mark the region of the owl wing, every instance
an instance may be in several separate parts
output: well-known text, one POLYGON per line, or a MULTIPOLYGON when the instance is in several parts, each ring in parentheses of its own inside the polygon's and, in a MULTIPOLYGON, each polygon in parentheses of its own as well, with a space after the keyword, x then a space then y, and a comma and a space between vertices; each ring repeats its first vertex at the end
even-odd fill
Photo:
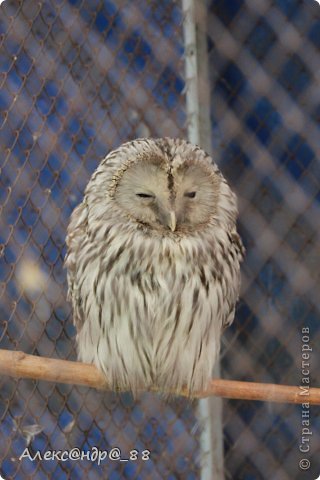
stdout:
POLYGON ((70 222, 68 226, 66 239, 67 249, 67 253, 65 259, 65 266, 68 270, 67 276, 68 284, 68 300, 72 302, 73 312, 73 322, 79 332, 79 330, 83 324, 85 319, 83 310, 81 297, 79 291, 79 287, 77 279, 77 259, 80 253, 80 249, 84 247, 84 243, 86 239, 88 211, 87 206, 85 201, 84 201, 76 207, 71 216, 70 222))
POLYGON ((243 259, 245 251, 242 241, 236 230, 234 230, 228 234, 228 238, 230 242, 229 253, 229 261, 231 273, 234 280, 229 286, 229 291, 227 297, 227 301, 228 309, 223 322, 223 328, 226 328, 231 325, 234 319, 235 313, 235 308, 239 297, 240 281, 240 263, 243 259))

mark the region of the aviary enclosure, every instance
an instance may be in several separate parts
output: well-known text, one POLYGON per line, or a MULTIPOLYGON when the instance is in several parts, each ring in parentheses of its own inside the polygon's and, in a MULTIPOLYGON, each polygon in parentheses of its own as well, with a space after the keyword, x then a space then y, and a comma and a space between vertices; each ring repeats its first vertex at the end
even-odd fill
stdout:
MULTIPOLYGON (((319 405, 319 345, 320 199, 320 6, 315 0, 215 0, 211 1, 99 0, 5 0, 0 7, 1 50, 0 201, 0 346, 1 350, 0 405, 0 475, 6 479, 158 479, 313 480, 320 474, 320 434, 319 405), (113 148, 130 139, 151 136, 187 137, 211 153, 239 198, 240 216, 239 229, 247 251, 242 270, 242 290, 234 324, 224 332, 219 375, 226 380, 296 386, 277 403, 254 400, 281 395, 264 386, 258 396, 241 394, 237 384, 233 400, 212 396, 191 403, 181 396, 167 403, 154 393, 145 393, 135 401, 128 393, 119 394, 79 385, 75 370, 50 364, 48 374, 40 357, 74 361, 76 357, 70 305, 66 302, 66 273, 63 268, 66 228, 72 210, 81 199, 86 183, 100 160, 113 148), (28 373, 17 364, 9 351, 22 351, 31 356, 28 373), (46 382, 50 371, 69 378, 67 383, 46 382), (119 461, 117 447, 129 461, 119 461)), ((230 383, 226 391, 216 382, 210 392, 232 398, 230 383)), ((87 370, 93 386, 98 384, 97 371, 87 370)))

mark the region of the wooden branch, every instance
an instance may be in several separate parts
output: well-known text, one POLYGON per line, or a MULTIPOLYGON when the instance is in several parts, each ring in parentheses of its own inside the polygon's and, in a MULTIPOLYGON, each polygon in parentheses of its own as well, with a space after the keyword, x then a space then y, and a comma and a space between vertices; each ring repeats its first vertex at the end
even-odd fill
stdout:
MULTIPOLYGON (((38 380, 43 380, 58 383, 62 383, 86 386, 102 390, 108 388, 106 380, 103 374, 93 365, 76 362, 29 355, 19 351, 0 350, 0 374, 18 378, 28 378, 38 380)), ((292 403, 296 404, 307 403, 314 405, 320 405, 320 388, 312 388, 305 390, 296 386, 291 386, 217 379, 213 379, 209 387, 206 391, 200 392, 195 397, 202 398, 214 395, 226 398, 233 399, 254 400, 285 403, 292 403)), ((187 396, 187 391, 185 389, 178 394, 182 396, 187 396)))

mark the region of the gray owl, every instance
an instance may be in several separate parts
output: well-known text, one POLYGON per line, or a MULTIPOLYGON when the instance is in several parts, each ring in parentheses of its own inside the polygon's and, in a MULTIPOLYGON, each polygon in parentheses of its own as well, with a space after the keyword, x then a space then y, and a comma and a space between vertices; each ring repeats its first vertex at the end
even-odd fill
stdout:
POLYGON ((211 157, 198 147, 183 140, 166 138, 157 139, 147 138, 128 142, 113 151, 101 162, 88 183, 82 203, 73 211, 68 229, 66 265, 68 272, 68 296, 72 303, 79 359, 87 363, 93 363, 104 373, 111 388, 135 392, 155 387, 164 392, 178 393, 185 386, 190 396, 208 386, 219 350, 221 333, 233 320, 240 287, 240 263, 243 257, 243 246, 236 230, 237 205, 236 198, 211 157))

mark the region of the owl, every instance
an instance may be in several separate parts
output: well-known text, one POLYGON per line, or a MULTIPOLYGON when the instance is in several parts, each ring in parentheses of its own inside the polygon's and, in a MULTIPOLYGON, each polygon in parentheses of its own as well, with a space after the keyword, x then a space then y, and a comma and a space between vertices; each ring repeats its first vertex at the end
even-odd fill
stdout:
POLYGON ((72 302, 79 360, 96 365, 105 375, 110 389, 136 392, 155 388, 164 393, 179 393, 183 387, 191 397, 208 386, 219 351, 221 333, 233 320, 240 287, 240 264, 243 258, 244 249, 236 230, 237 206, 236 197, 210 156, 198 147, 182 139, 160 138, 144 138, 125 143, 102 160, 86 187, 83 201, 73 211, 67 233, 67 253, 65 262, 68 279, 68 297, 72 302))

